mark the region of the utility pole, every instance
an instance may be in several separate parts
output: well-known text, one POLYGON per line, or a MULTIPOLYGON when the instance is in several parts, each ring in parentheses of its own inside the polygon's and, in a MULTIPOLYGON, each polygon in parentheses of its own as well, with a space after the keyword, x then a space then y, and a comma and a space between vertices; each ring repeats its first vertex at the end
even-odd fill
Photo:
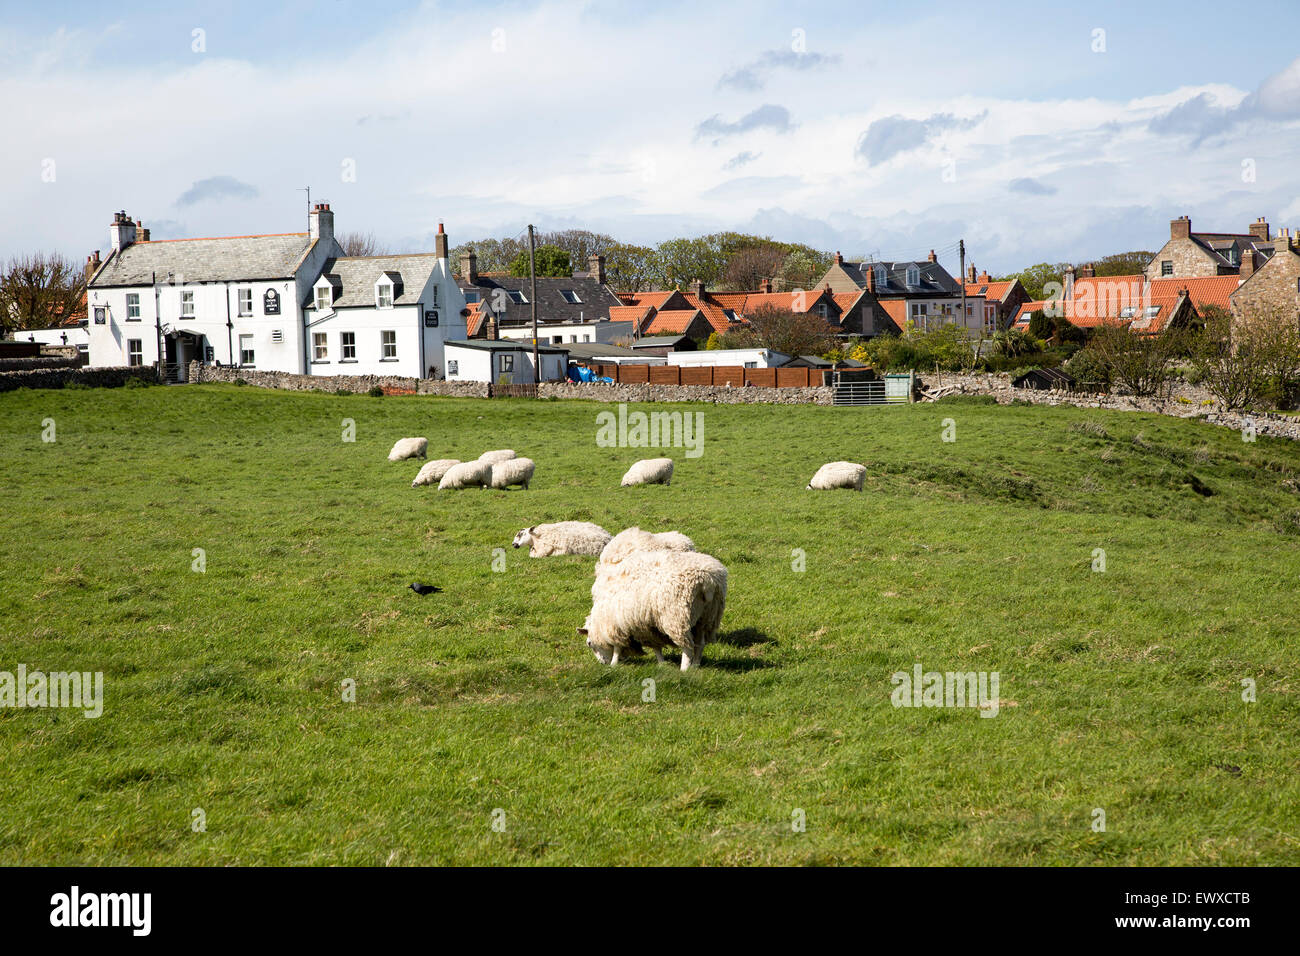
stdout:
POLYGON ((535 383, 541 383, 541 368, 539 362, 537 315, 537 305, 535 259, 535 243, 534 228, 531 223, 528 227, 530 279, 531 287, 530 292, 533 346, 533 358, 535 374, 535 383))
POLYGON ((305 190, 306 194, 306 205, 307 217, 308 231, 310 231, 310 215, 311 211, 310 190, 310 186, 306 187, 300 187, 299 191, 305 190))
MULTIPOLYGON (((966 325, 967 320, 966 293, 966 277, 965 256, 964 239, 960 239, 959 244, 960 270, 960 283, 962 296, 961 303, 961 320, 963 325, 966 325)), ((982 334, 982 315, 980 318, 980 329, 982 334)))
POLYGON ((165 384, 164 359, 160 313, 160 295, 155 272, 151 272, 151 283, 153 287, 155 303, 155 316, 157 359, 157 370, 159 384, 165 384))

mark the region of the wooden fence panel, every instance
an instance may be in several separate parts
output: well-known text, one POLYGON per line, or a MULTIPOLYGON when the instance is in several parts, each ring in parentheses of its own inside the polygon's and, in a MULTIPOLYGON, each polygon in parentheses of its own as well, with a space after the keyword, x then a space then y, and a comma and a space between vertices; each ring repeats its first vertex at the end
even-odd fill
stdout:
POLYGON ((744 369, 744 378, 747 383, 759 387, 777 387, 778 382, 777 369, 767 368, 744 369))
POLYGON ((708 366, 681 366, 680 371, 680 380, 682 385, 707 386, 713 384, 713 368, 708 366))
POLYGON ((776 383, 778 387, 806 387, 809 383, 809 375, 810 369, 802 367, 776 369, 776 383))
POLYGON ((621 383, 640 384, 649 383, 649 366, 640 364, 618 366, 619 374, 616 380, 621 383))
POLYGON ((745 370, 743 366, 713 366, 713 385, 731 385, 737 387, 743 386, 745 370))
POLYGON ((680 368, 674 365, 664 365, 662 366, 646 366, 649 371, 649 380, 650 384, 673 385, 681 385, 680 368))

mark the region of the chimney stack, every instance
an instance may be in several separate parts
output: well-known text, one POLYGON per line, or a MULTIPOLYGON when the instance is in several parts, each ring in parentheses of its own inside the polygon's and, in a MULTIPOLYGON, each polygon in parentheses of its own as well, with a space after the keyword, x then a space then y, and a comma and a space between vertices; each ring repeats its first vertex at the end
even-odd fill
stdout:
POLYGON ((334 218, 328 203, 315 203, 309 218, 309 234, 312 239, 328 242, 334 240, 334 218))
POLYGON ((1170 231, 1171 239, 1189 239, 1191 234, 1191 223, 1189 217, 1185 215, 1171 221, 1170 226, 1170 231))
POLYGON ((1267 242, 1270 238, 1270 227, 1265 217, 1259 217, 1249 228, 1250 235, 1257 240, 1267 242))
POLYGON ((1063 281, 1066 288, 1066 296, 1070 295, 1069 291, 1075 282, 1076 276, 1076 271, 1074 265, 1068 265, 1063 276, 1063 281))
POLYGON ((85 279, 88 283, 100 266, 101 262, 99 251, 95 250, 92 255, 87 257, 87 261, 84 268, 85 279))
POLYGON ((136 225, 127 215, 124 210, 114 214, 113 222, 110 228, 110 237, 111 247, 114 252, 120 252, 131 244, 136 241, 136 225))
POLYGON ((590 277, 594 278, 597 282, 603 285, 606 281, 605 270, 605 259, 604 255, 593 255, 589 257, 589 266, 588 270, 590 277))
POLYGON ((972 263, 968 267, 966 280, 969 284, 973 284, 977 282, 977 275, 975 267, 972 263))
POLYGON ((772 286, 771 278, 763 278, 760 283, 760 293, 769 294, 773 291, 772 286))
POLYGON ((991 280, 987 270, 982 270, 979 274, 977 281, 980 283, 989 283, 991 280))
POLYGON ((1091 279, 1095 277, 1095 271, 1093 263, 1089 262, 1082 266, 1079 272, 1079 278, 1091 279))
POLYGON ((934 250, 932 249, 929 253, 927 257, 927 261, 931 263, 937 263, 937 258, 934 250))
POLYGON ((866 289, 873 294, 876 290, 876 272, 873 264, 865 262, 862 266, 865 275, 866 283, 866 289))
POLYGON ((1252 248, 1247 248, 1242 255, 1239 272, 1240 280, 1244 280, 1254 273, 1257 267, 1256 251, 1252 248))
POLYGON ((702 280, 697 278, 692 285, 692 290, 702 305, 706 292, 706 283, 702 280))
POLYGON ((836 265, 842 265, 843 261, 843 257, 839 251, 837 251, 834 257, 834 261, 836 265))
POLYGON ((469 284, 475 284, 478 278, 477 267, 477 257, 472 248, 460 256, 460 273, 462 278, 469 284))
POLYGON ((494 341, 498 339, 497 324, 495 314, 490 312, 486 322, 485 333, 485 338, 490 341, 494 341))
POLYGON ((435 254, 438 261, 447 260, 449 256, 448 245, 448 238, 445 232, 443 222, 439 221, 438 226, 438 230, 435 237, 435 254))

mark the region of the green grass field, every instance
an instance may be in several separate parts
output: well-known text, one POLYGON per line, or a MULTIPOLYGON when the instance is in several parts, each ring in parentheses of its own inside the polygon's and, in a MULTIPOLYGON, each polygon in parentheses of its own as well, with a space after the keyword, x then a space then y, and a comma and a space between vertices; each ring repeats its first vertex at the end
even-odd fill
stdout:
POLYGON ((7 502, 0 540, 0 669, 103 671, 104 716, 91 720, 72 710, 0 709, 0 864, 1300 864, 1300 686, 1294 598, 1300 566, 1300 446, 1153 415, 956 402, 877 409, 696 405, 671 408, 703 413, 703 456, 678 459, 672 487, 618 488, 627 464, 656 450, 596 447, 598 403, 294 394, 228 386, 0 393, 0 449, 7 502), (693 673, 643 660, 601 668, 575 632, 589 607, 593 558, 530 559, 509 542, 524 525, 566 519, 685 532, 731 570, 722 638, 693 673), (385 461, 394 439, 425 434, 432 459, 509 446, 539 462, 532 490, 443 492, 409 485, 421 463, 385 461), (920 662, 926 670, 999 672, 1001 710, 892 707, 890 675, 920 662), (818 464, 845 457, 868 465, 866 493, 804 491, 818 464), (405 587, 417 579, 446 591, 420 599, 405 587), (356 442, 341 442, 343 418, 356 420, 356 442), (192 571, 193 548, 206 549, 206 573, 192 571), (956 442, 940 441, 943 419, 955 420, 956 442), (1256 681, 1257 702, 1242 702, 1245 678, 1256 681), (55 419, 57 441, 41 441, 45 418, 55 419), (493 571, 494 548, 507 549, 505 571, 493 571))

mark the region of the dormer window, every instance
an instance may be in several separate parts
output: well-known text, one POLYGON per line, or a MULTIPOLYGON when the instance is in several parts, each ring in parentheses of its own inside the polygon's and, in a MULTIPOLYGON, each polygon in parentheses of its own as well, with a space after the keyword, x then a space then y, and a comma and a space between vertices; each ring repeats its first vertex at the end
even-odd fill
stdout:
POLYGON ((393 284, 385 282, 377 285, 377 307, 382 309, 393 308, 393 284))
POLYGON ((920 284, 920 271, 918 266, 911 264, 906 268, 906 284, 910 287, 918 287, 920 284))
POLYGON ((322 311, 330 309, 332 305, 332 288, 328 284, 315 287, 315 307, 318 311, 322 311))
POLYGON ((561 294, 565 301, 570 304, 581 304, 582 301, 576 292, 572 290, 561 290, 561 294))
POLYGON ((888 277, 887 268, 882 264, 878 264, 874 267, 875 275, 875 282, 878 287, 885 287, 888 283, 888 277))
POLYGON ((515 304, 527 304, 528 301, 523 292, 519 290, 507 290, 507 294, 511 302, 515 304))

